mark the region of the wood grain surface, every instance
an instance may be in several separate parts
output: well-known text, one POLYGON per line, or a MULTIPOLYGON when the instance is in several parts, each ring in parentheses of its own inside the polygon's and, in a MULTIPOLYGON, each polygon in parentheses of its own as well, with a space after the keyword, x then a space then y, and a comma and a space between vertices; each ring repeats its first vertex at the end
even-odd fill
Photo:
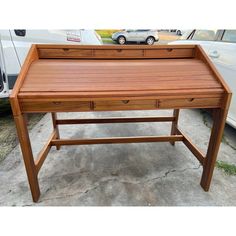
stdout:
POLYGON ((149 92, 165 90, 176 90, 180 91, 187 90, 199 90, 211 89, 211 93, 223 89, 221 84, 217 81, 211 71, 202 61, 195 59, 163 59, 111 60, 87 60, 41 59, 32 63, 30 68, 27 74, 23 85, 20 90, 20 93, 29 92, 38 92, 42 93, 47 92, 94 92, 113 93, 113 97, 116 92, 123 92, 124 94, 130 91, 145 91, 147 96, 149 92))

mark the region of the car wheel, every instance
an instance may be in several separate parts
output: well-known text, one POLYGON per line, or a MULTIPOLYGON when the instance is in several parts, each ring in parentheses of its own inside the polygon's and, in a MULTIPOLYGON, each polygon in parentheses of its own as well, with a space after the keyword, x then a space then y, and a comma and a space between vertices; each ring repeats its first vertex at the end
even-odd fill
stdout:
POLYGON ((119 36, 117 40, 120 45, 124 45, 126 42, 126 40, 124 36, 119 36))
POLYGON ((154 39, 153 37, 148 37, 146 40, 146 44, 149 45, 153 45, 155 40, 154 39))
POLYGON ((180 36, 182 35, 181 32, 181 30, 177 30, 176 34, 180 36))

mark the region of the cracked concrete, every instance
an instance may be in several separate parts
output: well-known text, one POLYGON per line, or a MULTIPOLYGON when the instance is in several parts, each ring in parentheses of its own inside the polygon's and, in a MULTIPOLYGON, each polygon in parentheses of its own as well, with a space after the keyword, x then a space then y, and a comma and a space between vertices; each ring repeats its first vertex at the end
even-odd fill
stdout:
MULTIPOLYGON (((19 206, 109 206, 173 206, 236 205, 236 176, 228 176, 220 170, 215 169, 210 192, 204 192, 199 184, 201 177, 202 169, 197 160, 182 143, 176 143, 175 148, 168 143, 142 143, 140 144, 120 144, 73 146, 63 146, 59 152, 52 148, 39 174, 39 180, 41 191, 41 197, 37 204, 32 202, 19 146, 14 149, 2 163, 0 167, 0 205, 19 206)), ((67 126, 60 126, 61 137, 95 137, 118 136, 147 135, 162 135, 170 133, 170 123, 140 123, 138 124, 113 124, 87 125, 67 126)), ((198 110, 182 110, 180 117, 180 126, 193 140, 201 149, 206 150, 210 133, 211 120, 209 115, 198 110)), ((227 126, 224 135, 225 142, 223 141, 217 158, 236 165, 236 152, 236 130, 227 126)), ((34 156, 38 153, 51 132, 51 123, 47 122, 50 117, 48 113, 32 130, 30 134, 34 156)), ((146 111, 130 112, 94 113, 68 113, 58 114, 62 118, 117 116, 170 115, 173 111, 146 111)))

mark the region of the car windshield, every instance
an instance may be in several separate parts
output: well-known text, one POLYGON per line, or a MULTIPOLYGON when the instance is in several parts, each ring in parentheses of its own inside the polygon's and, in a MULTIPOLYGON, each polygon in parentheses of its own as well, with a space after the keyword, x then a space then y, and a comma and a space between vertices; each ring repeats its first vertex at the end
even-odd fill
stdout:
POLYGON ((151 30, 149 29, 128 29, 125 31, 130 32, 146 32, 151 30))
POLYGON ((194 30, 184 30, 186 31, 182 32, 182 36, 178 39, 182 40, 186 40, 190 35, 193 31, 194 30))
POLYGON ((139 32, 143 32, 150 31, 150 29, 138 29, 135 31, 139 32))

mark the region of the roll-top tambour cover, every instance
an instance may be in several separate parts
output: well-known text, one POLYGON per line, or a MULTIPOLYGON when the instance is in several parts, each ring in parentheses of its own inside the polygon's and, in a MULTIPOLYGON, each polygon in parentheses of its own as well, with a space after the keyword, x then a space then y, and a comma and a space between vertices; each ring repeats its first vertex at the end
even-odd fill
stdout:
POLYGON ((38 92, 42 94, 45 92, 76 92, 82 96, 87 93, 97 95, 101 94, 109 96, 110 95, 114 96, 122 94, 126 96, 132 94, 136 96, 146 94, 146 95, 163 94, 170 92, 175 93, 205 93, 223 92, 222 85, 217 81, 209 68, 201 60, 192 58, 190 59, 180 59, 133 59, 110 60, 106 59, 102 60, 86 60, 58 59, 40 59, 33 62, 30 67, 27 74, 23 85, 20 90, 21 93, 32 92, 38 92))

